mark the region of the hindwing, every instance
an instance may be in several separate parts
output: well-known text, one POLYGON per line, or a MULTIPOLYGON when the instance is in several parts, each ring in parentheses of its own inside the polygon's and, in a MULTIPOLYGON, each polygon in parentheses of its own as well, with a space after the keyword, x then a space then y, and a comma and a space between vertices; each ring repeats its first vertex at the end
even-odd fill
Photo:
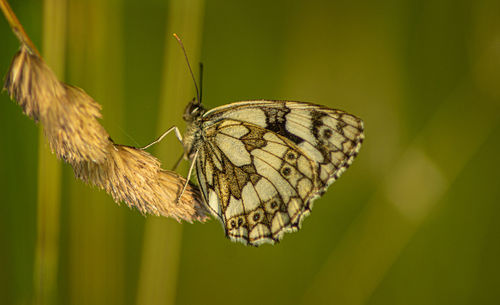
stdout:
POLYGON ((253 124, 231 120, 223 120, 205 130, 206 138, 200 150, 200 155, 196 162, 198 177, 202 191, 212 213, 218 216, 222 222, 227 236, 233 240, 255 245, 278 242, 285 232, 297 230, 302 220, 310 211, 309 200, 317 188, 319 182, 314 172, 315 164, 288 139, 253 124))

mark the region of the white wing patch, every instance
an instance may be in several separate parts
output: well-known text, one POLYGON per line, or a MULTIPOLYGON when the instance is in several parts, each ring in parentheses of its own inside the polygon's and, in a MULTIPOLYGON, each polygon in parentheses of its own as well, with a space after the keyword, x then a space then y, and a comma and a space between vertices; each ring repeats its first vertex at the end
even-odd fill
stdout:
POLYGON ((221 133, 223 133, 227 135, 235 138, 238 139, 245 135, 249 133, 249 130, 244 126, 240 124, 236 125, 231 125, 230 124, 231 128, 227 128, 221 129, 221 133))
POLYGON ((314 147, 311 143, 307 142, 303 142, 298 145, 300 149, 301 149, 306 153, 307 153, 309 157, 313 160, 317 162, 322 162, 324 161, 324 157, 319 150, 314 147))
MULTIPOLYGON (((279 157, 268 150, 270 149, 269 144, 266 146, 266 150, 262 149, 256 149, 251 152, 251 153, 254 158, 254 159, 263 160, 267 163, 272 167, 275 168, 280 168, 282 161, 281 157, 279 157)), ((280 153, 276 152, 275 153, 279 155, 279 154, 280 153)))
POLYGON ((225 118, 232 119, 242 122, 249 122, 261 127, 266 127, 266 116, 264 111, 260 109, 256 108, 240 108, 242 109, 237 109, 230 111, 224 115, 225 118))
POLYGON ((298 170, 311 180, 313 177, 313 173, 312 171, 310 162, 304 156, 300 156, 297 161, 298 170))
POLYGON ((261 200, 266 201, 276 196, 277 194, 276 188, 266 179, 260 179, 255 186, 256 192, 257 190, 258 195, 261 200))
POLYGON ((269 164, 264 161, 257 158, 253 161, 258 173, 262 176, 267 178, 271 183, 276 188, 284 202, 287 203, 292 195, 295 195, 295 192, 291 186, 280 174, 276 169, 272 168, 269 164))
POLYGON ((246 165, 251 163, 250 153, 246 150, 244 144, 240 141, 230 136, 220 133, 215 135, 215 140, 218 147, 227 157, 235 166, 241 166, 246 165))
POLYGON ((310 112, 301 110, 291 110, 291 112, 286 115, 286 129, 291 133, 301 138, 306 140, 311 143, 316 143, 317 141, 311 131, 312 127, 312 120, 310 112))
POLYGON ((232 217, 240 215, 244 210, 244 208, 243 203, 241 199, 239 200, 231 196, 229 201, 229 205, 228 205, 226 210, 225 213, 226 218, 232 218, 232 217))
POLYGON ((214 190, 210 190, 209 193, 208 200, 208 204, 212 212, 219 217, 221 217, 221 207, 219 201, 219 199, 216 194, 214 190))
POLYGON ((268 132, 263 135, 264 140, 268 141, 268 145, 276 143, 276 144, 285 145, 284 141, 277 136, 277 135, 270 132, 268 132))
POLYGON ((260 200, 254 186, 249 182, 243 187, 242 192, 242 196, 244 207, 244 209, 249 211, 254 210, 259 207, 260 203, 260 200))

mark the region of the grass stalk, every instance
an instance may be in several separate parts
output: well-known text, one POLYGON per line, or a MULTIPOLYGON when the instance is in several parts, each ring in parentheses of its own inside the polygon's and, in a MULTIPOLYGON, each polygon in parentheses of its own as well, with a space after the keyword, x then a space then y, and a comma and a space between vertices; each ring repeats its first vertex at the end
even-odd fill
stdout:
MULTIPOLYGON (((162 92, 158 114, 157 134, 160 134, 172 125, 179 125, 185 104, 195 95, 194 88, 181 49, 172 35, 175 31, 183 39, 192 65, 196 66, 199 61, 204 10, 204 0, 181 1, 173 0, 169 2, 165 42, 166 44, 163 71, 162 92)), ((162 219, 150 217, 146 221, 136 304, 175 304, 181 247, 182 235, 182 226, 171 219, 162 219)), ((156 156, 165 161, 166 166, 176 160, 182 151, 177 143, 178 149, 167 149, 173 145, 161 143, 156 146, 156 156)))
MULTIPOLYGON (((38 162, 37 224, 37 234, 34 271, 34 294, 35 304, 53 304, 57 295, 57 283, 59 244, 61 189, 61 163, 51 151, 48 145, 42 128, 40 128, 39 137, 38 162)), ((64 79, 65 54, 66 0, 45 0, 43 15, 43 40, 42 51, 46 61, 60 79, 64 79)))
MULTIPOLYGON (((125 304, 125 249, 124 208, 115 206, 110 196, 71 178, 70 205, 69 264, 69 304, 125 304)), ((69 13, 70 23, 68 39, 69 73, 70 82, 84 88, 103 106, 103 123, 110 136, 117 140, 122 122, 123 99, 122 95, 123 89, 122 78, 123 60, 122 29, 122 0, 104 1, 69 0, 69 13)))

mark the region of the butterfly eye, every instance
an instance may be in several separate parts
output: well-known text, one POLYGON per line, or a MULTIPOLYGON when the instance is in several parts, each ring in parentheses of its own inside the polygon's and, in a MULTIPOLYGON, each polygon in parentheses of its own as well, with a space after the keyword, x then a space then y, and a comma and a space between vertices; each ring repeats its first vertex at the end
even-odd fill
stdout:
POLYGON ((184 113, 183 118, 183 119, 188 122, 192 121, 199 116, 201 116, 204 112, 204 110, 199 101, 195 98, 186 106, 184 113))

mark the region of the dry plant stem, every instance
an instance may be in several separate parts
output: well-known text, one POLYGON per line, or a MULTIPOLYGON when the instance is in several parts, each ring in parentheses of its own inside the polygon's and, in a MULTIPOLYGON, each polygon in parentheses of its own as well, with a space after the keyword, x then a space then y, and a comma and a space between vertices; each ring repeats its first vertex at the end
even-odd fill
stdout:
POLYGON ((22 45, 25 45, 29 50, 31 54, 35 54, 39 57, 41 57, 40 54, 33 43, 29 37, 26 33, 23 27, 19 21, 17 17, 12 10, 9 4, 6 0, 0 0, 0 8, 4 14, 10 26, 14 33, 20 41, 22 45))
POLYGON ((25 114, 44 126, 44 131, 52 149, 58 157, 66 161, 72 166, 77 177, 110 193, 117 202, 123 201, 130 207, 134 207, 143 213, 172 217, 178 220, 195 221, 203 221, 207 219, 208 212, 204 206, 198 189, 188 184, 178 203, 176 200, 187 180, 174 173, 161 169, 159 161, 148 153, 136 148, 114 144, 98 120, 101 116, 99 105, 81 89, 59 81, 37 52, 5 0, 0 0, 2 10, 21 41, 20 51, 15 55, 6 78, 4 87, 12 98, 18 101, 25 114))

